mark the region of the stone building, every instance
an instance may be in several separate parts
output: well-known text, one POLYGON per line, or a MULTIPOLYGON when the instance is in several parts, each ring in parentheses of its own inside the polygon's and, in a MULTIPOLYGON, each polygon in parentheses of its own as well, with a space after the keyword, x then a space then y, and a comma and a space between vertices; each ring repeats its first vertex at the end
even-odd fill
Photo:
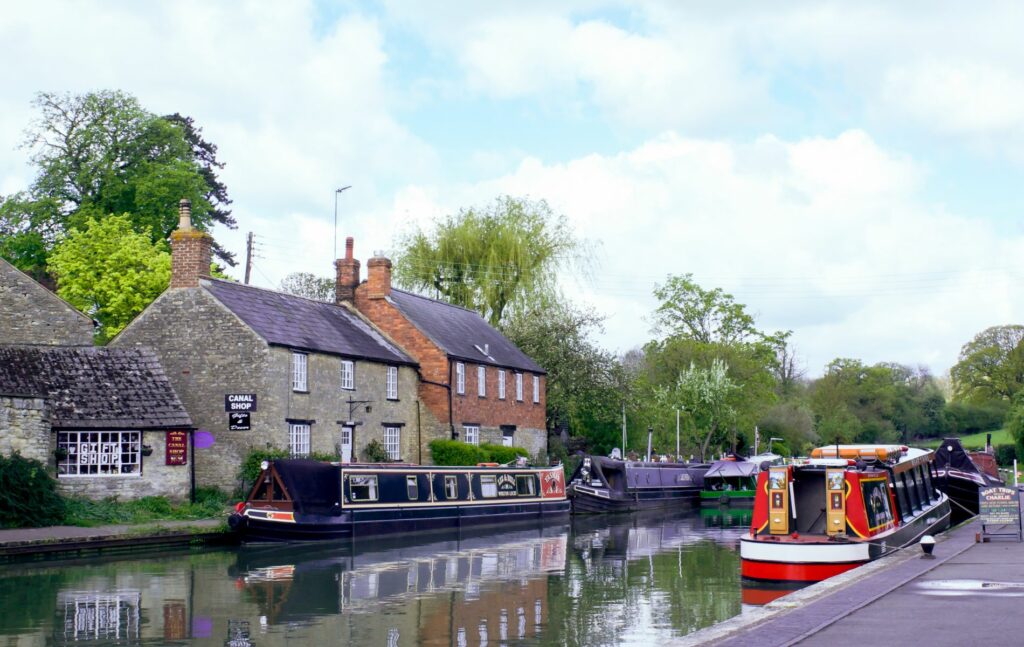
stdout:
POLYGON ((279 448, 301 457, 316 452, 335 454, 343 460, 366 460, 366 446, 376 439, 394 459, 421 463, 430 457, 419 424, 416 362, 377 330, 351 306, 320 302, 279 292, 206 277, 210 266, 210 236, 192 229, 187 204, 184 200, 178 229, 172 233, 172 280, 169 288, 110 342, 115 347, 150 347, 155 351, 203 438, 196 456, 197 483, 231 490, 239 484, 235 474, 250 449, 279 448))
POLYGON ((93 346, 93 321, 33 279, 0 257, 0 344, 84 346, 93 346))
POLYGON ((547 447, 546 420, 546 374, 543 369, 474 311, 394 288, 391 284, 391 261, 378 256, 369 260, 367 281, 360 283, 360 264, 353 256, 353 245, 350 237, 346 242, 346 257, 337 261, 336 299, 340 302, 354 301, 356 308, 406 350, 420 365, 419 397, 423 404, 424 435, 448 436, 476 444, 486 442, 524 447, 534 457, 546 458, 547 447))
POLYGON ((18 453, 46 464, 56 475, 59 488, 66 493, 96 497, 116 496, 124 500, 157 495, 179 500, 189 499, 191 480, 191 421, 153 353, 147 350, 82 347, 0 346, 0 454, 18 453))

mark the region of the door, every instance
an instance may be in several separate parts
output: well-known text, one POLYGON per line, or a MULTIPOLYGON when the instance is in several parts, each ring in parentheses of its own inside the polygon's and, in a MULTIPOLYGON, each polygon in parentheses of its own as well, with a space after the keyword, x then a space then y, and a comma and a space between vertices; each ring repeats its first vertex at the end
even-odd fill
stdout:
POLYGON ((503 425, 500 427, 502 434, 502 446, 510 447, 514 445, 514 435, 516 427, 511 425, 503 425))
POLYGON ((342 464, 352 462, 353 427, 349 426, 342 426, 341 431, 340 451, 342 464))

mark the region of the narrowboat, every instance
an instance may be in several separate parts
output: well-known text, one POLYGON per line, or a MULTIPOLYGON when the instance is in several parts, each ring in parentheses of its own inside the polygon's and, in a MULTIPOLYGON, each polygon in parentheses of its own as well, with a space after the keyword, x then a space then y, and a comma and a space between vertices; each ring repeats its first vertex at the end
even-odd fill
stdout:
POLYGON ((597 456, 585 456, 571 477, 568 492, 574 514, 621 512, 629 512, 678 506, 692 503, 697 500, 709 465, 701 463, 654 462, 621 460, 597 456))
POLYGON ((470 467, 419 466, 403 464, 339 464, 300 459, 266 461, 246 501, 238 504, 228 523, 246 541, 283 541, 350 538, 501 524, 515 521, 542 520, 567 515, 570 507, 565 495, 564 474, 560 467, 550 468, 517 467, 487 464, 470 467))
POLYGON ((800 464, 772 466, 758 476, 757 491, 750 530, 740 540, 741 573, 745 579, 781 582, 817 582, 844 572, 919 541, 922 536, 946 530, 951 522, 949 498, 939 490, 931 451, 898 446, 839 445, 814 449, 811 458, 800 464))
POLYGON ((958 438, 946 438, 935 452, 935 465, 937 472, 937 485, 950 499, 952 507, 952 524, 957 524, 979 514, 979 490, 988 487, 1005 485, 1004 480, 999 476, 998 469, 989 439, 985 451, 966 451, 958 438))
POLYGON ((781 464, 781 456, 770 454, 763 454, 749 459, 733 456, 712 463, 704 477, 704 486, 700 493, 700 502, 702 507, 717 506, 740 506, 753 507, 757 477, 760 471, 772 464, 781 464))

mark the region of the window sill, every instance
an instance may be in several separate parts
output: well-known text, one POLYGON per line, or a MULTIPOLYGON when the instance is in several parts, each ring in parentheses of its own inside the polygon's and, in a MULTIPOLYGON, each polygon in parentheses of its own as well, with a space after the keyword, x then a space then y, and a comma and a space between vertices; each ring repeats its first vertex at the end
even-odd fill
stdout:
POLYGON ((386 401, 391 402, 400 402, 400 399, 398 398, 386 398, 386 401))
POLYGON ((304 394, 309 394, 310 392, 309 390, 305 390, 293 389, 293 393, 304 394))

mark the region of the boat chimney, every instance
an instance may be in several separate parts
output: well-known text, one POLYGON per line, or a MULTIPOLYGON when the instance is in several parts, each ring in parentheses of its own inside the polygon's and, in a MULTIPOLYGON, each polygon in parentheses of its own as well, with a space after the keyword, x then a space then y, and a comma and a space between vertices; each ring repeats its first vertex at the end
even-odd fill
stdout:
POLYGON ((648 435, 647 450, 646 461, 649 462, 651 461, 652 449, 652 441, 653 427, 649 425, 648 430, 648 435))
POLYGON ((986 441, 985 452, 990 454, 994 454, 992 443, 992 433, 987 433, 986 436, 986 441))

